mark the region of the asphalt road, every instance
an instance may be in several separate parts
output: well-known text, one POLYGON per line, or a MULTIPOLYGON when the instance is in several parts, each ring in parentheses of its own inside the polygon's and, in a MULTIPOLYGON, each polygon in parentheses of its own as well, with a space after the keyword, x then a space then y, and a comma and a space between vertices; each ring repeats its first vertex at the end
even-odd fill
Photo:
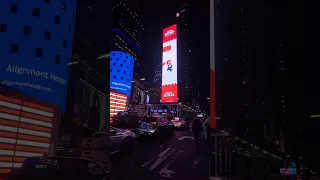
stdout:
POLYGON ((111 180, 128 180, 135 179, 148 180, 153 179, 153 180, 169 178, 169 179, 182 180, 192 180, 196 179, 201 180, 208 180, 208 152, 204 141, 200 140, 199 144, 200 148, 196 150, 191 132, 179 131, 175 131, 175 134, 170 136, 159 139, 153 138, 145 138, 139 137, 137 141, 137 146, 134 153, 128 154, 118 154, 112 157, 112 171, 111 180))

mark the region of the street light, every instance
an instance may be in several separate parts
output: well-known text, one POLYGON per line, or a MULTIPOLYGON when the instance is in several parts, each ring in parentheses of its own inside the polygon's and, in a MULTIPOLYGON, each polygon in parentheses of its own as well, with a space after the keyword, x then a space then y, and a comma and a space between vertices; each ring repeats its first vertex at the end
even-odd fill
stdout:
POLYGON ((139 79, 142 81, 143 81, 146 79, 144 78, 139 79))
POLYGON ((208 97, 207 100, 210 100, 210 97, 208 97))

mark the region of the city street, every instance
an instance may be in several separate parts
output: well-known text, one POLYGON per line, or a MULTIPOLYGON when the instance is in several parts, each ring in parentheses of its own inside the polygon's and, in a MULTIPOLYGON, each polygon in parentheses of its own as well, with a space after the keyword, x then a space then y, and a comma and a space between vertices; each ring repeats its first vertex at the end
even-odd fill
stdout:
POLYGON ((168 178, 179 180, 208 179, 208 151, 202 139, 199 143, 200 145, 198 152, 195 148, 191 132, 179 131, 175 131, 175 134, 161 139, 148 138, 138 137, 137 146, 135 152, 131 154, 125 155, 120 154, 116 155, 112 158, 112 178, 113 180, 148 179, 155 179, 153 180, 168 178))

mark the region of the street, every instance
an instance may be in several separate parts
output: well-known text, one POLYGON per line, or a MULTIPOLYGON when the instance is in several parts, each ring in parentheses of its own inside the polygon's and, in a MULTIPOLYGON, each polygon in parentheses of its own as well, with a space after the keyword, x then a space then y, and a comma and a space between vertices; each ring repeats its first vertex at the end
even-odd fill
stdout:
POLYGON ((139 137, 137 140, 137 146, 135 150, 132 154, 118 154, 112 157, 112 172, 111 179, 118 180, 143 179, 155 179, 153 180, 168 178, 179 180, 191 180, 195 179, 204 180, 208 179, 208 151, 204 142, 203 139, 199 141, 199 150, 197 151, 195 147, 191 132, 181 131, 177 130, 174 135, 173 135, 159 139, 153 138, 139 137))

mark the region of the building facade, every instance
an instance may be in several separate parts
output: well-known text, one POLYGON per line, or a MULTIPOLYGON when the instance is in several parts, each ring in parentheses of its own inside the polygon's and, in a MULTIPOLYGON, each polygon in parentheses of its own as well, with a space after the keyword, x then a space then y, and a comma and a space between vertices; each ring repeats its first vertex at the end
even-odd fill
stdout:
POLYGON ((110 30, 111 28, 110 34, 111 38, 110 42, 111 50, 122 51, 129 54, 134 58, 135 62, 134 67, 135 65, 135 71, 139 71, 140 64, 139 58, 140 60, 141 38, 144 31, 144 28, 141 22, 141 18, 139 14, 138 7, 138 1, 133 1, 121 0, 119 1, 115 1, 111 5, 111 14, 112 18, 111 25, 110 30))
POLYGON ((15 88, 24 93, 32 97, 60 105, 62 111, 64 111, 66 100, 66 91, 68 83, 68 67, 65 65, 70 62, 73 42, 74 26, 76 15, 76 5, 77 1, 65 1, 65 0, 51 1, 47 0, 43 1, 32 0, 28 1, 1 1, 0 6, 0 53, 1 57, 0 62, 0 80, 2 84, 15 88))
POLYGON ((191 106, 193 97, 192 96, 193 89, 191 85, 191 74, 192 74, 190 66, 191 66, 191 62, 190 54, 192 51, 190 47, 190 27, 191 19, 190 15, 191 11, 188 1, 185 1, 177 4, 176 18, 176 22, 178 31, 178 63, 177 61, 178 67, 178 86, 179 102, 189 105, 187 106, 191 106))

